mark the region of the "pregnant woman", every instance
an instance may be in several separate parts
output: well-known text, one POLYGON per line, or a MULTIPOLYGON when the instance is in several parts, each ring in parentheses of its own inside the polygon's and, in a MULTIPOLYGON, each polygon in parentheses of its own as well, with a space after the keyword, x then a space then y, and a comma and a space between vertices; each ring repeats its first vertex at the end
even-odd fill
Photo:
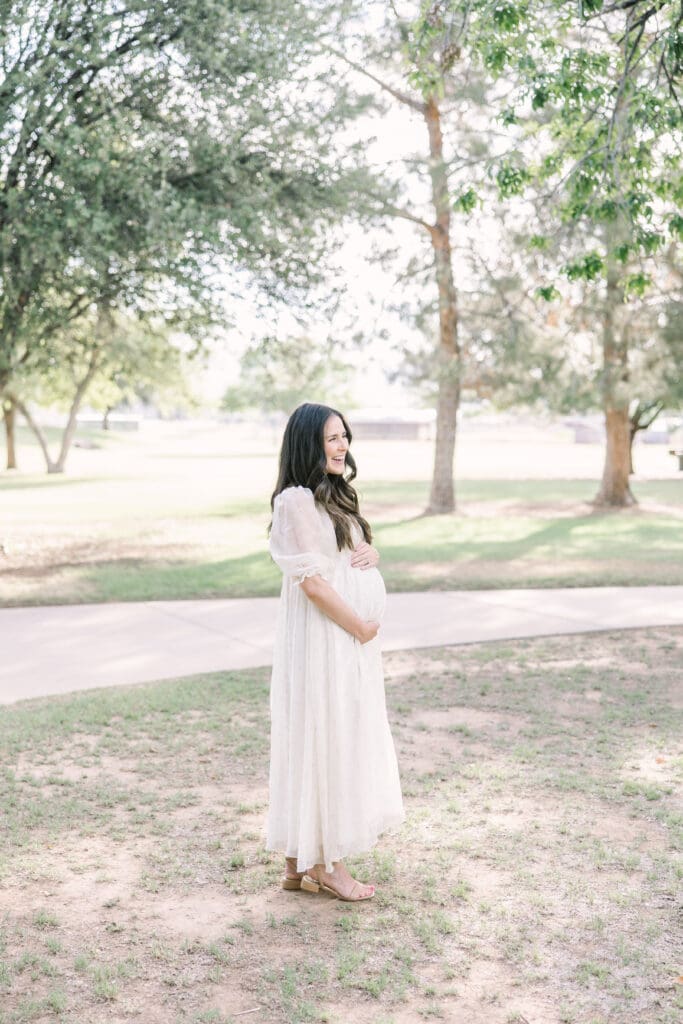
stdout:
POLYGON ((295 410, 286 426, 280 455, 279 476, 271 501, 273 511, 269 547, 272 557, 283 573, 271 684, 271 751, 267 849, 286 854, 283 888, 317 892, 322 889, 348 902, 372 898, 375 887, 353 879, 342 858, 370 850, 381 832, 404 821, 398 767, 386 710, 381 652, 377 635, 387 598, 369 525, 360 513, 357 495, 350 482, 356 477, 356 465, 349 451, 351 432, 342 414, 324 405, 306 403, 295 410))

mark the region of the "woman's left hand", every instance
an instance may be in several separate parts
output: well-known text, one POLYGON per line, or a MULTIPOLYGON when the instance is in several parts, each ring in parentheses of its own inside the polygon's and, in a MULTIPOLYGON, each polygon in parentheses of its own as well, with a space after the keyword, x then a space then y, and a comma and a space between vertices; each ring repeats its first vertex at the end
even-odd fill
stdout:
POLYGON ((376 548, 362 540, 356 547, 351 557, 350 564, 354 567, 365 569, 376 567, 380 559, 379 553, 376 548))

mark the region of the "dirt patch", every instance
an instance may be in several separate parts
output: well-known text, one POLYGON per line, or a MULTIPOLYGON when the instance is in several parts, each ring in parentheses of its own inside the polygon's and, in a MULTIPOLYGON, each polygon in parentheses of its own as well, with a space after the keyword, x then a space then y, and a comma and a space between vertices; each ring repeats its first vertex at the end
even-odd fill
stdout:
POLYGON ((550 1001, 521 991, 519 976, 502 960, 480 960, 471 966, 462 980, 457 983, 456 1009, 459 1019, 471 1021, 475 1024, 508 1024, 517 1017, 520 1024, 525 1020, 537 1024, 556 1024, 556 1009, 550 1001), (501 999, 501 992, 506 995, 501 999))
MULTIPOLYGON (((29 1003, 63 996, 72 1019, 108 1024, 144 1017, 145 1023, 256 1020, 261 1024, 297 1024, 305 1020, 361 1024, 417 1024, 429 1018, 477 1024, 556 1024, 560 1020, 656 1024, 673 1008, 673 981, 666 973, 675 926, 675 827, 680 729, 670 698, 681 684, 675 666, 683 630, 656 630, 623 636, 567 637, 424 652, 396 652, 387 657, 387 691, 405 794, 407 822, 351 865, 359 876, 378 883, 376 900, 359 906, 281 888, 282 859, 263 850, 268 768, 259 748, 221 740, 202 726, 203 707, 187 707, 157 724, 131 710, 115 751, 101 747, 101 736, 77 731, 21 750, 10 800, 24 802, 27 818, 13 818, 13 838, 2 847, 0 982, 6 1013, 27 1016, 29 1003), (94 794, 91 820, 72 816, 73 790, 90 786, 94 794), (183 737, 183 758, 172 754, 174 734, 183 737), (109 789, 128 796, 108 807, 109 789), (145 751, 144 778, 139 771, 141 744, 145 751)), ((230 687, 209 713, 238 731, 253 726, 253 712, 230 687)))
POLYGON ((429 730, 438 730, 451 735, 467 735, 469 731, 490 736, 514 736, 528 726, 528 721, 521 717, 489 710, 482 710, 464 706, 447 707, 431 711, 420 710, 416 716, 415 725, 419 728, 423 727, 429 730))
POLYGON ((48 762, 34 763, 31 758, 24 755, 17 759, 15 769, 17 776, 30 778, 39 783, 45 783, 52 779, 73 783, 77 783, 90 780, 97 780, 101 782, 112 781, 126 784, 141 773, 139 761, 133 760, 126 761, 114 756, 101 754, 92 764, 84 764, 69 760, 61 756, 48 762))
POLYGON ((162 896, 146 901, 143 918, 149 930, 159 935, 169 935, 175 938, 199 939, 203 942, 211 942, 224 936, 227 929, 239 922, 248 922, 252 927, 255 922, 262 923, 268 910, 268 899, 262 896, 236 896, 226 893, 225 889, 206 886, 199 892, 162 896))
POLYGON ((207 516, 198 527, 192 519, 156 520, 152 529, 149 522, 128 520, 123 529, 120 524, 106 523, 79 523, 74 527, 65 522, 51 529, 44 523, 39 534, 32 528, 25 533, 17 526, 3 538, 4 553, 0 561, 0 575, 37 576, 59 569, 70 568, 75 566, 150 561, 184 561, 191 557, 205 557, 225 543, 225 523, 207 516))
POLYGON ((675 786, 680 764, 680 755, 673 749, 664 750, 649 748, 636 749, 623 769, 623 777, 625 778, 666 787, 675 786))

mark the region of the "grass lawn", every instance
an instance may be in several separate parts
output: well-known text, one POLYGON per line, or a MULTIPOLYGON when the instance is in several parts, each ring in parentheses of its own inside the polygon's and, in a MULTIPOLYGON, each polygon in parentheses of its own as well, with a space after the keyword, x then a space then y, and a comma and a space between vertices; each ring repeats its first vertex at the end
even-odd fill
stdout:
MULTIPOLYGON (((269 498, 276 475, 277 436, 257 439, 234 436, 223 424, 152 424, 139 435, 84 435, 84 441, 99 447, 75 450, 68 475, 49 477, 41 473, 0 474, 0 544, 0 603, 7 605, 277 594, 281 580, 266 551, 269 498)), ((429 490, 431 447, 427 442, 354 442, 362 507, 373 526, 387 585, 394 590, 503 587, 683 583, 683 485, 671 463, 671 478, 637 478, 633 484, 640 506, 623 512, 597 513, 589 503, 598 485, 589 477, 563 478, 564 470, 593 472, 600 454, 561 441, 533 446, 463 436, 463 467, 457 480, 458 512, 452 516, 422 517, 429 490), (482 473, 498 474, 490 479, 476 474, 479 459, 482 473)), ((664 453, 639 455, 642 465, 668 469, 664 453)))
POLYGON ((352 865, 360 876, 378 883, 376 899, 358 906, 280 889, 281 859, 264 851, 262 829, 267 798, 268 671, 220 674, 17 704, 2 710, 0 735, 0 1024, 110 1024, 141 1018, 147 1024, 239 1024, 243 1020, 269 1024, 416 1024, 429 1019, 471 1024, 675 1024, 683 1008, 680 932, 675 921, 683 869, 681 834, 683 628, 475 645, 386 654, 388 708, 398 751, 407 815, 405 826, 352 865))

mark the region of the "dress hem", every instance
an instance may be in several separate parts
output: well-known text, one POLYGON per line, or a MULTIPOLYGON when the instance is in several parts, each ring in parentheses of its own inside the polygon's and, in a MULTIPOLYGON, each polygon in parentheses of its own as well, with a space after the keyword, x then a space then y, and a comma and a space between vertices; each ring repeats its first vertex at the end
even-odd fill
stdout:
POLYGON ((375 846, 380 838, 391 829, 399 826, 405 822, 406 818, 405 812, 387 819, 377 830, 371 830, 370 837, 361 841, 337 847, 337 849, 329 859, 325 860, 322 855, 311 864, 299 865, 297 852, 290 853, 288 845, 285 841, 274 840, 266 843, 265 849, 269 852, 278 853, 283 853, 286 857, 297 858, 297 871, 303 871, 315 865, 324 862, 325 870, 330 873, 333 869, 333 862, 342 860, 348 857, 360 855, 367 853, 375 846))

